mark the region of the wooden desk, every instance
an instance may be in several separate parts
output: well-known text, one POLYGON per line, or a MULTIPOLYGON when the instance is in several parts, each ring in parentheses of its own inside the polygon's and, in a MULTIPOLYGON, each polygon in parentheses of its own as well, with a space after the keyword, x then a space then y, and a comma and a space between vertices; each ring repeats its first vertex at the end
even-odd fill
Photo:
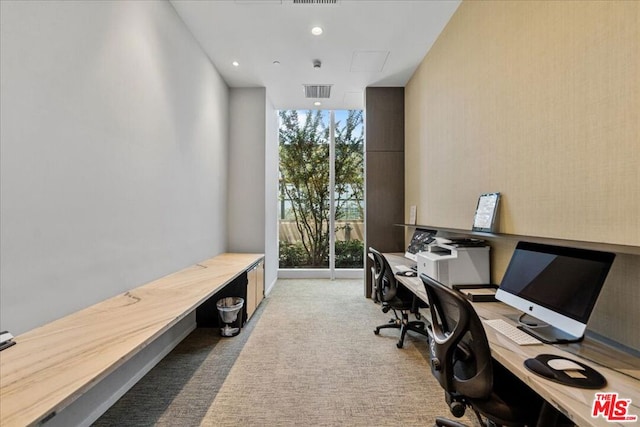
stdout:
MULTIPOLYGON (((640 425, 640 360, 636 357, 612 348, 607 348, 602 344, 587 338, 581 343, 575 344, 520 346, 487 326, 485 330, 491 349, 492 357, 512 372, 542 397, 579 426, 608 426, 617 425, 621 426, 640 425), (540 377, 526 369, 523 361, 543 353, 552 354, 580 361, 600 372, 607 380, 607 386, 596 391, 565 386, 540 377), (618 393, 620 398, 631 399, 630 414, 638 416, 638 421, 634 423, 609 422, 601 416, 597 418, 591 417, 593 403, 596 393, 610 393, 618 393), (586 360, 581 354, 594 357, 586 360), (595 360, 601 360, 598 364, 595 360)), ((500 302, 472 303, 481 319, 489 319, 502 318, 513 324, 520 312, 500 302)), ((400 282, 428 304, 427 295, 422 281, 418 278, 396 276, 400 282)), ((416 264, 401 254, 385 254, 392 268, 397 272, 397 266, 402 265, 410 266, 416 264)))
POLYGON ((4 427, 34 425, 50 418, 112 372, 190 313, 204 301, 264 257, 262 254, 223 254, 89 307, 16 337, 16 345, 0 352, 0 425, 4 427))

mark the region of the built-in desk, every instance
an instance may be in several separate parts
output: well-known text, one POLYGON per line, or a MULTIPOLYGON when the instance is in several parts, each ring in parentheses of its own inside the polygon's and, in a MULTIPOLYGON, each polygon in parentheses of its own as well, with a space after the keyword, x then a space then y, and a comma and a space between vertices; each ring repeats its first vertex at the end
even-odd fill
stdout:
MULTIPOLYGON (((511 371, 547 401, 579 426, 619 426, 640 425, 640 362, 638 358, 613 348, 609 348, 589 338, 578 344, 571 344, 520 346, 488 327, 485 331, 490 345, 493 358, 511 371), (553 354, 580 361, 600 372, 607 379, 607 386, 597 390, 582 389, 561 385, 538 376, 525 368, 524 361, 542 353, 553 354), (631 399, 630 414, 639 416, 637 423, 610 422, 601 417, 595 418, 591 416, 595 393, 618 393, 620 398, 631 399)), ((481 319, 489 319, 502 318, 515 324, 514 320, 521 313, 501 302, 481 302, 472 304, 481 319)), ((427 295, 422 281, 418 278, 396 276, 401 283, 428 304, 427 295)), ((400 254, 384 254, 395 271, 398 265, 410 266, 413 262, 400 254)))
POLYGON ((250 269, 264 258, 262 254, 222 254, 64 317, 16 337, 16 345, 0 352, 0 425, 4 427, 34 425, 46 421, 116 369, 185 317, 236 277, 250 269))

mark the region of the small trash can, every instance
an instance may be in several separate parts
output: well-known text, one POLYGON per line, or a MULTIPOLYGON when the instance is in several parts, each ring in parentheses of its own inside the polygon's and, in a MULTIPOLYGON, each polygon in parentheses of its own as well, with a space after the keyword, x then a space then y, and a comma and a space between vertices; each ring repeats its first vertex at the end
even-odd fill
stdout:
POLYGON ((242 326, 242 310, 244 303, 244 299, 239 297, 226 297, 217 301, 216 305, 217 307, 220 321, 221 331, 221 335, 224 337, 231 337, 239 334, 242 326))

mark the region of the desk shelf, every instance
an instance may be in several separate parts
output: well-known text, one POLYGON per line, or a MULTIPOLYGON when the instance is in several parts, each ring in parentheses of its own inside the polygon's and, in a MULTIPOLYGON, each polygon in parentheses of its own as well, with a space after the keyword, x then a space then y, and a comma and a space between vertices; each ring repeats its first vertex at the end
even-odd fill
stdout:
POLYGON ((555 244, 561 246, 569 246, 595 250, 612 252, 621 254, 640 255, 640 246, 634 246, 575 240, 553 238, 502 233, 492 233, 446 227, 416 224, 392 224, 395 226, 410 228, 430 229, 463 236, 471 236, 488 240, 497 239, 522 240, 537 243, 555 244))

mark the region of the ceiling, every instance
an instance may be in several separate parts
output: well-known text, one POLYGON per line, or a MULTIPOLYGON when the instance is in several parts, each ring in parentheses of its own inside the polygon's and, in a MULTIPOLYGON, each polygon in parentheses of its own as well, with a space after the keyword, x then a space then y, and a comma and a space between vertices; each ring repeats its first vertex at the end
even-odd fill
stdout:
POLYGON ((368 86, 404 86, 439 35, 459 5, 460 1, 422 0, 171 0, 172 4, 230 87, 266 87, 268 96, 276 109, 364 109, 364 89, 368 86), (330 85, 330 96, 326 98, 306 97, 303 85, 330 85), (311 35, 311 28, 318 25, 324 30, 320 36, 311 35), (314 61, 321 61, 321 66, 314 69, 314 61), (314 101, 320 101, 322 106, 314 106, 314 101), (239 66, 231 65, 236 60, 239 66))

